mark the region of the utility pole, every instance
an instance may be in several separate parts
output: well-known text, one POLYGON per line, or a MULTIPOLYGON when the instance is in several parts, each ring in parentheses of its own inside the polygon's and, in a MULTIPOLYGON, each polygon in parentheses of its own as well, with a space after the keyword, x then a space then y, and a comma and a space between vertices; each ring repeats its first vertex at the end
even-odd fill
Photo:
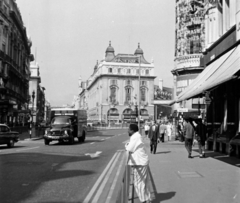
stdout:
POLYGON ((141 86, 140 82, 141 84, 140 77, 141 63, 141 56, 139 56, 139 76, 138 74, 139 78, 138 76, 139 84, 139 92, 138 96, 139 94, 138 99, 138 123, 139 133, 140 131, 140 98, 141 100, 140 95, 141 90, 141 86))

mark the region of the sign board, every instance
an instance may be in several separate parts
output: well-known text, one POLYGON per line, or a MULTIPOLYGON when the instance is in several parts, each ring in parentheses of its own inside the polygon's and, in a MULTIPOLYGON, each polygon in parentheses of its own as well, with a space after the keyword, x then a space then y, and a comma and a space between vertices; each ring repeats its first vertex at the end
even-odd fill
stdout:
POLYGON ((179 108, 178 107, 177 112, 188 112, 188 108, 179 108))

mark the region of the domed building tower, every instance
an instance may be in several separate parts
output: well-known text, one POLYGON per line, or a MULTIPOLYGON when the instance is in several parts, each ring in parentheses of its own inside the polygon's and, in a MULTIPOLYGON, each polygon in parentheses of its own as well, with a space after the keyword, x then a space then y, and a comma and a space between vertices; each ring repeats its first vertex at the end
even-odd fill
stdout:
POLYGON ((127 123, 136 122, 136 118, 140 115, 141 122, 154 117, 154 106, 153 102, 154 92, 154 80, 156 77, 154 71, 154 64, 145 60, 142 48, 141 50, 140 43, 134 53, 135 54, 121 53, 115 54, 114 48, 111 45, 111 41, 110 41, 105 53, 105 57, 96 64, 93 74, 87 79, 85 93, 81 93, 80 99, 86 97, 88 112, 88 119, 97 122, 104 122, 109 124, 114 123, 127 123), (139 61, 139 56, 141 57, 140 62, 139 61), (140 74, 140 80, 138 79, 140 74), (140 114, 137 114, 139 110, 140 114))
POLYGON ((105 54, 106 52, 105 57, 105 61, 108 62, 112 60, 115 56, 114 52, 115 52, 113 47, 111 45, 111 40, 109 43, 108 49, 107 47, 105 54))

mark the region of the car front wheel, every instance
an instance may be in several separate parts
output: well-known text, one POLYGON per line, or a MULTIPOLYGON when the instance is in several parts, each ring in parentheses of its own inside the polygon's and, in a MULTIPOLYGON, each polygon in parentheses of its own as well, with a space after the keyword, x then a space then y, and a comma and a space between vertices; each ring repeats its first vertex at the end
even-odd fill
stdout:
POLYGON ((10 142, 6 145, 10 148, 14 147, 14 140, 13 141, 12 139, 8 141, 10 142))
POLYGON ((49 145, 49 141, 46 139, 44 139, 44 143, 45 145, 49 145))

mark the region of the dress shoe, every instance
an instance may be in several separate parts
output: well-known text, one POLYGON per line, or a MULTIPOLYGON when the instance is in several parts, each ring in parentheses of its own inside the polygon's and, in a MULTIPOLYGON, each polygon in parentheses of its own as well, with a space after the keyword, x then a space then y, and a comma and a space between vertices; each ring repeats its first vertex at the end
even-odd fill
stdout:
POLYGON ((188 158, 194 158, 190 155, 188 155, 188 158))

